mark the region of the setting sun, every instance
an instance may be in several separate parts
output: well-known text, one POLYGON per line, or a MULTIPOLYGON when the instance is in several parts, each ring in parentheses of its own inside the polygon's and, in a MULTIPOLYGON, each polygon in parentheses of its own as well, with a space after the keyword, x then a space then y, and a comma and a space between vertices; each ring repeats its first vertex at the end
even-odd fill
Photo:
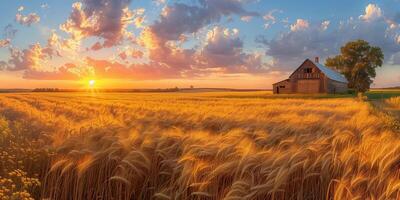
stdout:
POLYGON ((89 80, 88 83, 90 87, 94 87, 96 83, 96 81, 94 80, 89 80))

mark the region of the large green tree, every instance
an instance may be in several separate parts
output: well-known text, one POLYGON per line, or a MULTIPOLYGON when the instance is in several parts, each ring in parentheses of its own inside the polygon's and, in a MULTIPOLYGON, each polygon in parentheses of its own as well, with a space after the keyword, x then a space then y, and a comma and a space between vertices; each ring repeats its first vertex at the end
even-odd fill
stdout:
POLYGON ((369 88, 373 81, 376 76, 376 68, 382 66, 384 58, 384 55, 379 47, 371 46, 367 41, 361 40, 357 40, 348 42, 345 46, 341 47, 341 54, 331 58, 327 59, 325 65, 334 68, 340 72, 346 77, 349 82, 349 87, 354 89, 357 93, 360 92, 365 93, 369 88))

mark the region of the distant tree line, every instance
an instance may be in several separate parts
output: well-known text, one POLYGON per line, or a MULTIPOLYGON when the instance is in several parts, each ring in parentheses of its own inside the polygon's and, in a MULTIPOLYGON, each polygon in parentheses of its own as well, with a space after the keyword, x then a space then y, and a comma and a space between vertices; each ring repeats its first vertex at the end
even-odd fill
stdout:
POLYGON ((32 91, 35 92, 61 92, 59 88, 36 88, 32 91))
MULTIPOLYGON (((180 88, 176 87, 175 88, 157 89, 96 89, 96 92, 177 92, 181 90, 180 88)), ((82 92, 89 91, 86 89, 68 89, 50 88, 36 88, 31 92, 82 92)))

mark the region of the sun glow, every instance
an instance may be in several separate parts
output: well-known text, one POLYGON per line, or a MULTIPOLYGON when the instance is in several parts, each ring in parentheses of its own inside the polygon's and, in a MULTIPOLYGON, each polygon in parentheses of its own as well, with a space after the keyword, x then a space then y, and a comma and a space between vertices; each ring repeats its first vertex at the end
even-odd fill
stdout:
POLYGON ((94 87, 96 83, 96 81, 94 80, 89 80, 88 83, 89 87, 94 87))

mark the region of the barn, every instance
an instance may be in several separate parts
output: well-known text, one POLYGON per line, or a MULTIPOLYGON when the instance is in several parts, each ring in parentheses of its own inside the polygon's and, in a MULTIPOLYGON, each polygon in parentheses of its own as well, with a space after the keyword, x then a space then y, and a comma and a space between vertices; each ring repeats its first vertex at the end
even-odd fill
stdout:
POLYGON ((316 57, 314 62, 309 59, 306 59, 289 77, 289 78, 273 84, 273 93, 276 94, 309 93, 307 94, 318 93, 328 93, 332 94, 339 93, 343 93, 347 92, 348 88, 348 81, 343 75, 338 72, 319 63, 319 59, 320 58, 316 57))

